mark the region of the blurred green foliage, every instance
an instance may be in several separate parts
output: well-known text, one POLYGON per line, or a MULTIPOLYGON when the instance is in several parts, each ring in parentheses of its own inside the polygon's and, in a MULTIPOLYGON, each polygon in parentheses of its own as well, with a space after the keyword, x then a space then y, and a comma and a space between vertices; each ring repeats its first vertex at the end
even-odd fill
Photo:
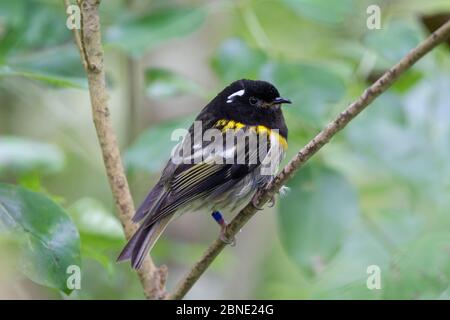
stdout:
POLYGON ((187 94, 197 95, 201 97, 208 98, 208 95, 204 88, 190 79, 166 69, 156 68, 150 68, 145 71, 145 82, 148 95, 154 98, 164 99, 164 98, 187 94))
POLYGON ((341 100, 344 95, 345 89, 343 80, 336 74, 322 67, 304 64, 295 64, 281 63, 279 64, 269 64, 265 66, 261 73, 261 78, 266 79, 273 83, 277 83, 277 85, 284 94, 294 101, 299 101, 306 106, 303 108, 291 108, 290 113, 312 125, 320 123, 327 115, 331 104, 341 100))
POLYGON ((0 139, 0 176, 4 176, 8 173, 13 173, 20 175, 25 175, 34 172, 47 173, 61 171, 64 165, 64 153, 55 145, 32 141, 18 137, 2 136, 0 139))
POLYGON ((341 248, 346 236, 354 224, 359 212, 356 193, 354 189, 339 172, 319 165, 309 165, 299 172, 289 183, 290 190, 279 206, 280 232, 281 240, 287 251, 294 261, 311 276, 320 271, 322 267, 330 263, 335 255, 341 248), (297 210, 301 203, 301 211, 297 210))
POLYGON ((320 22, 332 25, 342 23, 351 16, 355 2, 354 0, 333 1, 321 0, 284 0, 284 2, 288 7, 292 9, 301 16, 320 22))
POLYGON ((141 134, 136 141, 128 149, 124 157, 125 165, 128 171, 147 171, 150 173, 154 173, 159 171, 169 159, 173 148, 179 142, 180 136, 172 136, 175 130, 182 128, 188 129, 194 118, 189 119, 181 119, 162 123, 150 128, 141 134))
POLYGON ((235 81, 237 79, 241 78, 245 75, 247 78, 252 79, 258 78, 261 66, 268 60, 265 54, 259 50, 250 47, 243 41, 238 38, 231 38, 233 39, 228 39, 223 42, 217 51, 212 61, 212 66, 223 82, 228 83, 235 81))
POLYGON ((117 46, 131 54, 137 55, 145 53, 148 50, 172 38, 184 36, 199 28, 204 21, 206 12, 200 7, 193 8, 183 7, 174 7, 156 11, 139 17, 133 16, 121 15, 120 20, 117 24, 108 29, 106 37, 106 41, 107 45, 117 46))
MULTIPOLYGON (((450 61, 448 48, 440 47, 402 76, 392 89, 378 99, 302 169, 289 183, 290 192, 279 200, 276 215, 277 235, 257 232, 245 239, 256 247, 264 243, 261 258, 242 257, 230 249, 214 264, 212 272, 223 283, 230 282, 231 294, 212 292, 219 284, 208 277, 191 297, 234 297, 245 265, 251 282, 245 298, 388 299, 449 299, 450 189, 450 90, 450 61), (378 265, 382 271, 382 290, 369 290, 366 285, 369 265, 378 265)), ((148 129, 139 128, 140 134, 124 147, 124 161, 138 201, 157 177, 175 143, 170 138, 174 129, 187 128, 203 104, 227 84, 239 78, 263 79, 273 82, 283 94, 295 103, 284 110, 290 131, 288 157, 294 153, 383 72, 429 34, 421 22, 421 15, 450 11, 450 4, 445 0, 421 1, 246 0, 242 1, 141 1, 109 0, 100 6, 110 90, 117 92, 123 73, 123 58, 144 60, 168 46, 176 47, 186 36, 208 54, 208 61, 200 61, 216 80, 205 86, 197 72, 180 72, 175 68, 142 63, 140 71, 143 83, 141 97, 174 104, 170 121, 153 121, 148 129), (379 4, 382 14, 382 30, 369 30, 366 26, 368 4, 379 4), (177 98, 196 98, 199 104, 189 109, 177 98)), ((65 110, 64 93, 86 97, 86 82, 71 32, 65 28, 65 10, 59 0, 0 0, 0 178, 6 183, 0 186, 0 234, 11 234, 26 254, 18 264, 32 281, 68 293, 65 284, 67 264, 83 265, 82 290, 72 293, 70 298, 142 298, 139 284, 129 266, 115 264, 115 258, 124 242, 120 224, 114 216, 113 204, 105 181, 100 185, 96 180, 104 175, 97 149, 89 149, 95 134, 86 139, 75 137, 89 125, 78 122, 75 129, 65 128, 65 122, 48 121, 48 127, 58 128, 58 134, 23 130, 32 126, 40 104, 46 104, 35 97, 51 92, 55 96, 60 96, 58 112, 73 118, 82 110, 65 110), (31 115, 24 124, 10 121, 17 110, 31 115)), ((208 241, 196 235, 204 231, 185 227, 185 234, 163 237, 153 254, 178 275, 200 256, 208 241)), ((188 67, 194 57, 181 50, 170 53, 188 67)), ((112 103, 123 101, 113 94, 112 103)))

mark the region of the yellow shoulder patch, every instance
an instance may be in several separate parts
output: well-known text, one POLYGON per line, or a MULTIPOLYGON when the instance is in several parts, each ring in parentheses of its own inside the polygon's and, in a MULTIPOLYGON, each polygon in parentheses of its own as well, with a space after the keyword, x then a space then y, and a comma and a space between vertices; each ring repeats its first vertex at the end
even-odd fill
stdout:
POLYGON ((222 119, 222 120, 217 121, 216 124, 217 127, 221 127, 221 131, 226 131, 230 129, 234 130, 238 130, 243 128, 246 126, 242 123, 231 120, 222 119))
MULTIPOLYGON (((261 134, 266 134, 269 136, 274 136, 278 141, 284 150, 288 149, 288 144, 285 138, 280 135, 277 131, 270 129, 265 126, 261 125, 257 125, 259 126, 251 126, 250 128, 256 131, 256 133, 261 134)), ((216 125, 217 127, 221 128, 221 131, 224 132, 228 130, 238 130, 243 128, 247 126, 246 125, 242 123, 231 120, 222 119, 218 121, 217 120, 216 125)))

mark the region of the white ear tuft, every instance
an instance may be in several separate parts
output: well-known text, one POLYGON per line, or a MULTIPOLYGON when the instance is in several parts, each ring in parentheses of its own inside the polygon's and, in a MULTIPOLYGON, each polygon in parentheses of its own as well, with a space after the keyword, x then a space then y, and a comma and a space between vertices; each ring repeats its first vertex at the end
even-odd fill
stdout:
POLYGON ((227 97, 227 101, 225 102, 229 103, 233 102, 233 97, 237 96, 241 96, 244 95, 245 91, 246 90, 242 89, 232 94, 227 97))

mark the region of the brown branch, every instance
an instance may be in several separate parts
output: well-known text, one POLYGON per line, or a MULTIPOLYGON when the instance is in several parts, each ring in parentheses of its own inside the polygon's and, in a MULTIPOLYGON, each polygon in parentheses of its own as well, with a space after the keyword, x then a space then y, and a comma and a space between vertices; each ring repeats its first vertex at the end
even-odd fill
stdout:
MULTIPOLYGON (((81 58, 84 59, 84 63, 86 71, 88 69, 94 71, 99 71, 97 70, 96 69, 96 65, 93 63, 91 63, 90 58, 86 50, 86 46, 84 42, 85 40, 83 22, 84 24, 83 14, 83 10, 80 10, 80 28, 79 32, 80 38, 80 44, 79 42, 81 53, 81 58)), ((82 7, 84 0, 77 0, 77 3, 80 8, 82 7)), ((99 0, 100 3, 101 0, 99 0)))
MULTIPOLYGON (((439 44, 443 42, 450 34, 450 21, 448 21, 425 40, 405 56, 372 85, 364 91, 362 95, 355 101, 349 105, 347 109, 339 114, 335 120, 331 122, 320 132, 305 146, 296 154, 265 190, 257 195, 254 199, 255 206, 260 207, 266 203, 281 187, 285 183, 289 180, 300 167, 328 142, 337 133, 341 130, 376 98, 384 92, 394 83, 397 78, 407 70, 416 62, 439 44)), ((224 242, 217 238, 206 251, 200 259, 180 282, 168 299, 182 299, 225 247, 224 242)), ((257 210, 250 202, 246 207, 239 212, 229 225, 226 236, 230 238, 234 237, 239 231, 249 220, 254 215, 257 210)))
MULTIPOLYGON (((123 166, 115 132, 113 128, 108 107, 108 98, 103 61, 103 50, 101 42, 100 21, 98 9, 101 0, 81 0, 81 7, 83 32, 80 32, 82 39, 76 42, 79 47, 81 58, 85 55, 86 61, 90 61, 86 70, 94 123, 101 148, 107 175, 112 192, 119 213, 119 217, 128 240, 138 227, 130 221, 135 210, 123 166)), ((149 255, 145 260, 142 267, 138 272, 140 280, 147 298, 160 299, 164 297, 164 289, 167 273, 167 267, 156 268, 149 255)))

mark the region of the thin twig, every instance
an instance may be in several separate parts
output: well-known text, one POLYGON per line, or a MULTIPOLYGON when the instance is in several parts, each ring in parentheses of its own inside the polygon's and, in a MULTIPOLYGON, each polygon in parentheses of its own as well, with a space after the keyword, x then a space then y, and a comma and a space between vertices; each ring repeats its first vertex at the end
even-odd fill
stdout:
MULTIPOLYGON (((79 52, 84 69, 87 70, 88 68, 88 64, 87 62, 83 44, 82 44, 80 31, 76 28, 72 28, 72 32, 74 36, 74 40, 79 52)), ((66 10, 67 15, 69 15, 69 12, 67 12, 67 9, 72 5, 70 1, 71 0, 64 0, 64 2, 66 10)))
MULTIPOLYGON (((450 21, 448 21, 425 40, 405 56, 395 65, 365 91, 357 100, 350 104, 346 110, 340 113, 338 117, 330 123, 296 154, 265 190, 257 195, 254 202, 255 206, 260 207, 264 205, 281 187, 285 183, 289 180, 300 167, 328 142, 337 133, 341 130, 376 98, 384 92, 394 83, 397 78, 407 70, 416 62, 439 44, 443 42, 450 34, 450 21)), ((182 299, 225 247, 224 242, 218 238, 213 242, 200 259, 190 270, 177 286, 168 299, 182 299)), ((256 208, 250 203, 236 215, 229 225, 226 236, 228 238, 234 237, 256 212, 256 208)))
MULTIPOLYGON (((79 51, 82 59, 84 54, 91 67, 86 68, 94 123, 101 148, 105 167, 112 193, 115 200, 121 222, 127 239, 135 232, 137 227, 131 220, 135 210, 123 166, 115 132, 113 128, 108 107, 108 98, 103 60, 103 50, 101 42, 100 21, 98 9, 101 0, 83 0, 79 2, 81 11, 83 32, 81 32, 82 38, 80 43, 83 49, 79 51)), ((145 260, 142 267, 138 271, 140 280, 147 298, 160 299, 165 296, 165 283, 167 275, 167 268, 163 266, 157 269, 149 255, 145 260)))

